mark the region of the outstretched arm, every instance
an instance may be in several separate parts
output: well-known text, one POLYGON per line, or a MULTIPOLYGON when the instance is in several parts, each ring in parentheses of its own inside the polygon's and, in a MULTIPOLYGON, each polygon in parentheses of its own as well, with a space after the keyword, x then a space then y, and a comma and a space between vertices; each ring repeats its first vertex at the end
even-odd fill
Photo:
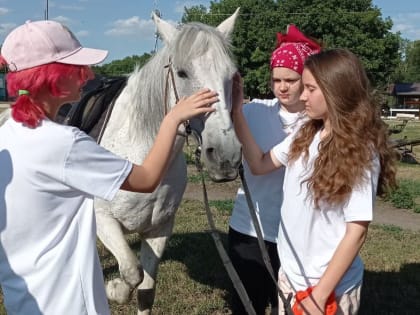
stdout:
POLYGON ((366 238, 368 229, 369 221, 356 221, 346 223, 346 231, 344 236, 337 248, 326 270, 310 296, 302 301, 302 307, 307 313, 312 315, 319 314, 324 314, 326 302, 329 296, 334 290, 358 254, 366 238))
POLYGON ((242 79, 239 73, 236 73, 233 79, 232 98, 232 118, 236 134, 242 145, 242 153, 250 168, 251 172, 255 175, 260 175, 268 173, 282 166, 282 165, 275 157, 271 151, 264 153, 256 142, 250 130, 242 111, 243 109, 243 88, 242 79))
POLYGON ((141 192, 152 192, 159 184, 166 170, 172 151, 172 149, 179 125, 183 122, 195 116, 216 110, 210 106, 218 101, 217 93, 207 89, 203 89, 192 95, 186 98, 182 98, 164 118, 161 125, 153 146, 141 165, 134 165, 130 173, 122 185, 121 189, 130 191, 141 192))

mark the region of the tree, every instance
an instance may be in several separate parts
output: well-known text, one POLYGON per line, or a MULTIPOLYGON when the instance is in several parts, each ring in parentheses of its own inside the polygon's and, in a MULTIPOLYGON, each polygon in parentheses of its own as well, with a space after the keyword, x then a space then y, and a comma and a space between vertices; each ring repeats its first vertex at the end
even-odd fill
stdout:
POLYGON ((348 48, 361 58, 372 82, 376 86, 386 85, 400 59, 399 51, 400 35, 389 32, 393 24, 390 18, 383 19, 379 8, 373 6, 371 0, 290 0, 279 2, 280 9, 289 20, 299 26, 305 32, 321 40, 329 48, 337 47, 348 48))
POLYGON ((243 75, 246 93, 254 97, 264 97, 270 95, 269 84, 269 60, 270 54, 275 47, 276 32, 285 32, 288 24, 292 23, 297 25, 303 32, 320 41, 327 47, 331 48, 336 47, 348 48, 359 56, 364 64, 370 78, 375 86, 381 87, 387 84, 400 61, 399 46, 401 39, 399 33, 391 33, 392 23, 390 18, 383 18, 379 9, 373 5, 371 0, 284 0, 280 1, 236 0, 222 0, 218 2, 211 2, 208 10, 203 5, 185 9, 182 22, 198 21, 212 25, 217 25, 235 11, 236 7, 241 7, 240 14, 233 35, 232 42, 239 69, 243 75))
POLYGON ((110 63, 105 64, 101 66, 94 66, 93 69, 95 73, 107 76, 114 76, 125 75, 130 73, 134 70, 136 66, 142 67, 151 57, 152 55, 148 53, 144 53, 144 54, 140 56, 134 55, 130 57, 127 57, 121 60, 115 60, 110 63))
POLYGON ((233 13, 240 6, 240 15, 236 22, 234 33, 232 37, 233 52, 237 59, 238 67, 244 79, 245 93, 252 96, 268 96, 271 92, 269 86, 269 61, 270 53, 275 46, 275 35, 278 30, 277 17, 277 2, 270 0, 265 1, 245 0, 223 0, 219 2, 211 2, 209 10, 202 6, 189 8, 185 8, 185 12, 182 19, 182 23, 193 21, 197 21, 216 26, 233 13))
POLYGON ((406 82, 420 82, 420 40, 410 42, 407 48, 406 55, 406 69, 407 73, 406 78, 406 82))
POLYGON ((402 82, 406 82, 407 70, 407 64, 406 59, 408 47, 409 47, 411 42, 407 39, 401 39, 400 43, 399 48, 400 59, 396 67, 394 72, 391 77, 390 82, 400 83, 402 82))

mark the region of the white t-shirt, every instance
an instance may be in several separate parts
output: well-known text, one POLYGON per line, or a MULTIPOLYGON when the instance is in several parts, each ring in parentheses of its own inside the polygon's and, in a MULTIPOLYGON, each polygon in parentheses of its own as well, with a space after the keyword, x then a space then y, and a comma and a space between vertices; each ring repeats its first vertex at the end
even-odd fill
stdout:
MULTIPOLYGON (((287 137, 284 141, 273 148, 273 152, 278 161, 287 166, 285 175, 284 194, 284 199, 281 210, 281 223, 279 233, 278 250, 282 267, 292 285, 295 290, 304 290, 308 287, 316 285, 326 269, 338 245, 344 236, 346 228, 346 222, 359 221, 371 221, 380 169, 379 159, 375 157, 373 170, 366 172, 367 180, 359 187, 354 189, 348 202, 340 208, 332 208, 325 204, 320 204, 321 210, 314 209, 313 204, 308 196, 307 184, 301 185, 302 180, 306 179, 312 171, 314 162, 318 154, 318 146, 320 142, 320 131, 315 136, 309 148, 309 158, 307 164, 300 158, 289 165, 287 157, 294 135, 287 137)), ((358 255, 335 289, 335 295, 340 296, 353 288, 362 281, 364 267, 361 259, 358 255)))
POLYGON ((0 129, 0 160, 1 164, 0 187, 0 280, 5 298, 5 306, 9 314, 35 315, 40 314, 54 315, 63 314, 110 314, 105 292, 102 272, 96 247, 96 225, 93 207, 93 196, 111 200, 131 170, 132 164, 97 145, 94 140, 76 128, 60 125, 45 119, 39 127, 32 129, 10 119, 0 129))
MULTIPOLYGON (((264 152, 268 151, 275 145, 281 141, 290 133, 302 123, 304 117, 301 113, 290 113, 280 108, 277 98, 266 100, 255 99, 244 106, 243 111, 245 118, 254 137, 257 143, 264 152)), ((265 240, 275 242, 277 238, 280 218, 280 208, 282 201, 282 191, 284 172, 283 168, 265 175, 253 175, 250 170, 247 163, 243 158, 244 175, 262 230, 263 235, 265 240)), ((230 220, 230 225, 235 231, 255 237, 257 236, 255 230, 249 210, 244 191, 241 186, 238 190, 230 220)))

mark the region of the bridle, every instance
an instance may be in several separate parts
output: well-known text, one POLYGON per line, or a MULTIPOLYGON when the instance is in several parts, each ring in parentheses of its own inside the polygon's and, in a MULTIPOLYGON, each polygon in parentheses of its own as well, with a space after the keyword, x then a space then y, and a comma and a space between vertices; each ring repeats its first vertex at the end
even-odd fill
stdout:
MULTIPOLYGON (((212 230, 209 231, 215 243, 216 248, 237 292, 243 303, 246 310, 249 315, 255 315, 256 313, 250 301, 246 291, 237 273, 234 268, 221 240, 219 233, 214 223, 213 216, 211 212, 208 200, 207 193, 201 161, 201 138, 195 131, 193 134, 197 139, 198 145, 195 151, 195 163, 197 170, 201 176, 203 190, 204 204, 209 225, 212 230)), ((164 114, 167 114, 169 107, 169 79, 171 81, 175 98, 177 103, 179 100, 179 96, 176 87, 172 62, 170 57, 169 59, 169 63, 164 67, 168 69, 165 82, 164 98, 165 102, 164 114)), ((184 136, 188 139, 188 135, 192 133, 190 121, 184 122, 185 130, 185 134, 179 133, 179 135, 184 136)))
MULTIPOLYGON (((175 77, 173 69, 173 66, 171 58, 169 58, 169 63, 163 67, 168 69, 166 76, 165 82, 164 97, 164 115, 166 116, 170 107, 169 102, 169 81, 171 80, 173 90, 175 97, 176 103, 180 102, 179 101, 179 95, 176 86, 175 81, 175 77)), ((186 137, 188 140, 188 134, 189 136, 192 132, 189 119, 187 120, 183 123, 185 132, 178 131, 178 135, 186 137)))
MULTIPOLYGON (((247 313, 250 315, 256 314, 255 310, 239 277, 228 255, 225 250, 218 231, 215 225, 209 205, 208 198, 201 161, 201 137, 196 131, 191 128, 189 120, 184 121, 185 133, 178 131, 178 135, 186 137, 188 144, 188 137, 192 132, 197 140, 198 145, 195 152, 195 162, 197 170, 201 176, 203 191, 204 206, 206 211, 207 219, 211 230, 209 231, 215 243, 216 248, 228 274, 242 302, 247 313)), ((285 297, 279 287, 274 275, 263 239, 261 229, 256 214, 245 179, 243 175, 243 169, 241 164, 239 171, 242 183, 245 188, 247 201, 251 215, 258 237, 259 246, 263 256, 263 260, 270 275, 275 284, 280 297, 285 307, 286 314, 293 315, 290 305, 292 296, 285 297)), ((179 102, 179 95, 176 87, 172 61, 169 57, 169 63, 163 67, 168 69, 165 82, 164 99, 164 114, 167 114, 169 107, 169 80, 171 80, 172 86, 176 101, 179 102)))

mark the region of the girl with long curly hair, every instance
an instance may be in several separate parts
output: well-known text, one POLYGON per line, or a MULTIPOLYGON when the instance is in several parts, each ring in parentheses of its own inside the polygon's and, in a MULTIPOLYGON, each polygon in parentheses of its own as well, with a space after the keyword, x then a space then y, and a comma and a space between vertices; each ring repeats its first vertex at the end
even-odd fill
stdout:
MULTIPOLYGON (((369 224, 372 218, 376 194, 385 194, 396 186, 395 154, 389 143, 386 125, 380 118, 379 106, 375 103, 368 78, 358 57, 346 49, 332 49, 307 57, 302 76, 304 88, 300 98, 305 104, 306 115, 310 118, 299 130, 265 153, 256 144, 244 119, 240 102, 242 91, 241 79, 238 74, 234 88, 234 102, 233 116, 236 133, 243 146, 243 154, 254 174, 266 174, 282 166, 286 167, 283 189, 284 197, 281 209, 281 219, 278 237, 278 250, 281 263, 279 274, 279 284, 284 294, 292 294, 293 311, 297 314, 356 314, 360 305, 360 294, 364 268, 359 252, 366 238, 369 224)), ((280 315, 285 311, 279 307, 280 315)))

